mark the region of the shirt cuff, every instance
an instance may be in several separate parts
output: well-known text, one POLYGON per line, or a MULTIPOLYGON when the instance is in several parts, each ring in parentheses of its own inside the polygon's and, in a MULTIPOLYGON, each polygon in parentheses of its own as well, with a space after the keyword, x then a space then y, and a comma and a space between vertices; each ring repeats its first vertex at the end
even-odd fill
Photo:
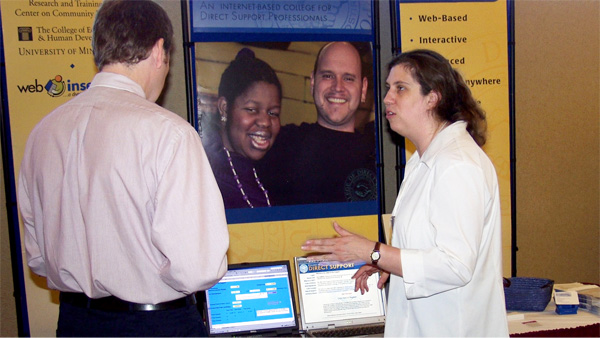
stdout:
POLYGON ((423 260, 423 253, 421 250, 407 249, 401 249, 401 260, 404 284, 407 298, 413 298, 418 297, 416 293, 419 288, 416 284, 424 280, 425 274, 423 260))

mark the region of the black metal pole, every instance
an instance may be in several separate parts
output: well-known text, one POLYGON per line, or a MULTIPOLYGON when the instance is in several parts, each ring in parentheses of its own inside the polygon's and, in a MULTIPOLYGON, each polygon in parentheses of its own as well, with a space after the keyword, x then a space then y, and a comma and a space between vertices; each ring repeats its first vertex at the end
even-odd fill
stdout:
POLYGON ((514 66, 515 54, 514 25, 514 0, 507 0, 508 28, 508 36, 509 66, 509 110, 510 140, 510 174, 511 208, 511 276, 517 276, 517 253, 518 249, 517 242, 517 230, 516 207, 516 139, 515 135, 516 131, 515 114, 515 100, 514 96, 515 90, 515 73, 514 66))
POLYGON ((184 57, 184 65, 186 89, 186 101, 188 120, 197 130, 199 122, 196 119, 194 112, 195 112, 194 92, 192 75, 192 62, 193 58, 191 54, 191 49, 192 43, 190 42, 189 31, 189 20, 187 2, 186 0, 180 0, 181 6, 182 32, 183 41, 182 45, 184 57))

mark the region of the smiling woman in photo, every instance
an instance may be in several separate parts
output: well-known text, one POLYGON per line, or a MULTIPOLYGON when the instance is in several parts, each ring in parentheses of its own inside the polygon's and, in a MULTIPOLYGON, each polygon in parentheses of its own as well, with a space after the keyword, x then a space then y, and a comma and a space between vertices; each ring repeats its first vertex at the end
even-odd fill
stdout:
POLYGON ((280 116, 282 92, 280 83, 274 70, 265 62, 257 58, 249 48, 243 48, 222 74, 218 92, 217 108, 219 121, 212 123, 218 131, 219 136, 209 144, 205 144, 210 162, 224 200, 225 208, 248 208, 272 206, 266 187, 261 182, 254 167, 255 162, 263 157, 272 146, 280 130, 280 116))

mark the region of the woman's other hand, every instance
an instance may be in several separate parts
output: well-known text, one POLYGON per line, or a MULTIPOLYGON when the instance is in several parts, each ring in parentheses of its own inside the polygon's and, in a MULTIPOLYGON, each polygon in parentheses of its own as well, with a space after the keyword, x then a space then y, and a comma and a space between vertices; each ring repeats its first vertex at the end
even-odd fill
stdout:
POLYGON ((340 226, 337 222, 333 222, 334 229, 340 237, 307 240, 301 247, 302 250, 323 253, 320 255, 308 256, 309 260, 314 261, 320 260, 349 261, 363 261, 370 262, 370 254, 374 246, 375 242, 369 240, 362 236, 353 233, 340 226))
POLYGON ((361 295, 369 291, 368 282, 368 278, 375 273, 381 273, 377 286, 380 289, 382 289, 390 274, 370 264, 366 264, 361 267, 353 276, 352 278, 355 279, 355 291, 361 290, 361 295))

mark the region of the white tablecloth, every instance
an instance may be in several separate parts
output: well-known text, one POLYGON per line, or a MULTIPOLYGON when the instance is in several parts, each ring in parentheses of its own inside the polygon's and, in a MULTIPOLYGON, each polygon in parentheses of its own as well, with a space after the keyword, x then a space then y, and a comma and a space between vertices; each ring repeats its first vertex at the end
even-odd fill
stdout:
POLYGON ((572 328, 600 323, 600 316, 579 308, 577 314, 565 315, 560 315, 555 312, 555 305, 552 299, 546 308, 543 312, 526 312, 522 311, 516 312, 508 312, 509 334, 516 334, 539 331, 559 329, 572 328))

